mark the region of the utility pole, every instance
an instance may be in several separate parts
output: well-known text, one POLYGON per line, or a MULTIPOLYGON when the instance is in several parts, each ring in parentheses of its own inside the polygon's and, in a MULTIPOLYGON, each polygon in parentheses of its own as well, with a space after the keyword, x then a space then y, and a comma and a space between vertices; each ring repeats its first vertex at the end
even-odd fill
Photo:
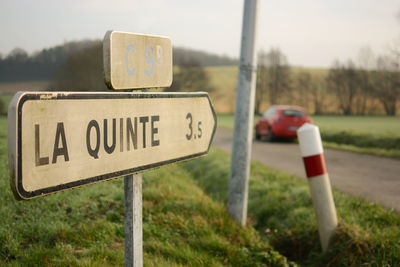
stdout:
POLYGON ((228 199, 228 211, 235 221, 243 226, 246 224, 247 216, 248 188, 248 184, 250 169, 250 163, 253 123, 256 79, 256 68, 257 64, 256 51, 257 20, 259 0, 245 0, 244 5, 240 58, 237 89, 233 143, 230 173, 228 199))

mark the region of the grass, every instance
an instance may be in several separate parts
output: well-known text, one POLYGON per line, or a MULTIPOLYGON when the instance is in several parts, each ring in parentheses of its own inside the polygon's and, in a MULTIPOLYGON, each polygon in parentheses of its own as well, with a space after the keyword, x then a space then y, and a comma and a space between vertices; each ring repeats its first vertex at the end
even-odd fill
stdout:
MULTIPOLYGON (((328 132, 339 132, 343 131, 352 132, 356 134, 364 135, 368 134, 380 136, 389 136, 400 137, 400 116, 393 117, 385 116, 341 116, 320 115, 316 116, 312 116, 315 125, 319 126, 321 132, 325 131, 328 132)), ((234 121, 234 114, 218 114, 218 126, 229 129, 233 129, 234 121)), ((254 124, 259 117, 258 116, 254 116, 254 124)))
MULTIPOLYGON (((315 124, 319 126, 323 142, 325 147, 335 149, 380 156, 400 159, 400 117, 374 116, 323 116, 312 116, 315 124)), ((234 115, 230 114, 218 114, 218 126, 229 129, 233 129, 234 121, 234 115)), ((258 118, 256 115, 254 121, 255 124, 258 118)))
MULTIPOLYGON (((0 266, 124 266, 123 179, 117 179, 55 194, 28 201, 15 201, 10 189, 7 162, 7 130, 5 117, 0 117, 0 202, 2 206, 0 210, 0 266)), ((175 164, 144 173, 143 182, 143 214, 144 260, 145 266, 287 266, 294 265, 270 246, 266 238, 261 238, 258 232, 250 227, 243 228, 234 223, 226 213, 224 205, 206 195, 198 185, 193 175, 180 165, 175 164)))
POLYGON ((333 142, 329 142, 323 141, 323 144, 324 148, 327 148, 339 150, 352 152, 361 154, 365 154, 383 157, 396 159, 400 159, 400 150, 398 149, 391 149, 368 147, 358 147, 353 145, 339 144, 333 142))
MULTIPOLYGON (((251 168, 251 175, 249 185, 249 219, 255 227, 265 238, 269 239, 272 245, 289 258, 305 266, 394 266, 400 262, 400 217, 395 211, 387 210, 376 204, 368 202, 360 198, 348 196, 335 190, 333 192, 340 224, 335 238, 331 247, 325 256, 321 252, 316 225, 316 220, 307 182, 292 176, 284 172, 268 168, 258 163, 253 162, 251 168)), ((192 161, 183 163, 187 170, 191 172, 203 189, 217 201, 227 202, 227 187, 229 174, 230 158, 227 153, 214 149, 209 156, 192 161)))
MULTIPOLYGON (((313 209, 307 183, 288 174, 253 163, 251 174, 249 196, 249 225, 255 227, 256 231, 251 227, 242 228, 233 223, 225 211, 227 184, 229 173, 229 155, 217 150, 212 150, 209 156, 181 164, 164 167, 144 173, 143 198, 144 262, 146 266, 226 266, 284 266, 289 264, 284 256, 274 250, 269 244, 291 259, 305 266, 333 265, 338 266, 394 266, 400 262, 400 215, 359 198, 351 197, 334 190, 334 195, 340 223, 337 235, 331 248, 325 256, 321 254, 313 209)), ((123 265, 123 195, 122 180, 118 179, 56 194, 34 200, 21 202, 15 201, 9 187, 7 167, 6 118, 0 116, 0 200, 2 204, 0 211, 0 266, 98 266, 123 265)), ((398 124, 397 117, 387 120, 381 127, 371 127, 367 121, 357 125, 357 117, 340 128, 342 116, 335 123, 334 116, 322 116, 314 119, 323 131, 333 131, 328 128, 345 130, 355 134, 366 135, 372 130, 374 135, 396 136, 398 124)), ((218 115, 219 126, 233 128, 233 115, 218 115)), ((345 149, 370 149, 332 143, 332 146, 346 146, 345 149)), ((220 80, 220 87, 224 87, 228 81, 220 80)), ((10 101, 10 93, 5 101, 10 101)), ((377 119, 386 117, 372 117, 377 119)))
POLYGON ((396 117, 388 116, 312 116, 314 123, 320 127, 321 132, 339 132, 344 131, 351 132, 362 135, 370 135, 387 136, 391 136, 400 138, 400 116, 394 116, 396 117))
MULTIPOLYGON (((212 149, 210 154, 206 157, 145 172, 143 182, 143 206, 144 262, 146 266, 282 266, 293 265, 281 253, 304 266, 362 266, 395 266, 400 260, 400 218, 398 214, 361 198, 351 197, 334 190, 334 194, 340 225, 332 246, 326 255, 321 254, 313 209, 307 183, 284 172, 268 168, 258 163, 252 163, 249 191, 249 227, 242 228, 232 221, 225 211, 230 161, 228 153, 212 149)), ((0 266, 123 266, 123 191, 121 179, 86 186, 29 201, 15 201, 10 190, 7 171, 6 118, 0 117, 0 183, 2 207, 0 211, 0 266)))
MULTIPOLYGON (((218 120, 218 127, 220 127, 233 130, 234 126, 234 115, 230 114, 217 114, 218 120)), ((254 118, 254 124, 255 126, 256 122, 260 116, 255 115, 254 118)))
POLYGON ((320 127, 321 136, 325 146, 330 148, 380 156, 400 159, 400 117, 398 116, 393 117, 385 116, 313 116, 314 123, 320 127))

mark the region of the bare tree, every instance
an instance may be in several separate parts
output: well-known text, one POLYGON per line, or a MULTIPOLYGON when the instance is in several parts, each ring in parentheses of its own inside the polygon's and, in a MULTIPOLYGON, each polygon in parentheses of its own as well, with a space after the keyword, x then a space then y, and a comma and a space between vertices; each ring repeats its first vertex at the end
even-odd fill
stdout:
POLYGON ((297 101, 298 105, 302 106, 308 110, 311 103, 310 95, 313 89, 313 83, 314 83, 312 75, 308 72, 303 70, 297 74, 295 81, 295 88, 297 95, 298 93, 297 101))
POLYGON ((339 107, 342 111, 344 115, 353 115, 353 110, 354 100, 356 96, 359 91, 359 76, 354 64, 350 59, 347 66, 341 65, 339 61, 336 61, 333 66, 329 71, 327 79, 328 87, 336 96, 338 100, 339 107))
POLYGON ((105 91, 107 88, 104 83, 103 72, 103 66, 102 43, 98 41, 87 47, 74 53, 68 57, 64 65, 55 71, 54 77, 50 85, 50 90, 85 91, 105 91))
POLYGON ((326 83, 325 78, 319 77, 314 77, 311 86, 312 101, 314 105, 314 114, 317 115, 323 114, 324 110, 323 111, 324 105, 324 100, 326 97, 326 83))
POLYGON ((268 76, 267 57, 267 53, 263 50, 262 50, 258 53, 258 57, 257 64, 258 62, 257 71, 256 88, 255 109, 255 113, 260 114, 262 113, 261 106, 264 101, 265 96, 268 94, 268 76))
POLYGON ((268 92, 268 95, 270 104, 276 104, 279 102, 279 98, 284 94, 290 91, 290 82, 291 84, 290 69, 286 56, 281 52, 279 48, 272 48, 265 56, 264 54, 262 60, 261 64, 266 68, 261 68, 264 77, 263 82, 257 90, 258 91, 268 92))
POLYGON ((360 49, 358 53, 358 67, 357 65, 358 70, 359 86, 360 91, 355 101, 355 107, 356 113, 361 115, 365 115, 367 111, 367 102, 373 98, 373 86, 372 82, 371 71, 376 68, 376 59, 374 53, 370 47, 367 46, 360 49))
POLYGON ((6 59, 18 61, 22 62, 23 61, 27 61, 29 57, 27 52, 25 50, 18 47, 17 47, 10 51, 9 53, 6 58, 6 59))
POLYGON ((391 56, 383 56, 378 58, 377 65, 377 70, 374 74, 374 92, 382 104, 384 108, 387 115, 394 116, 396 115, 397 107, 397 103, 399 98, 400 90, 400 66, 399 57, 391 56))
POLYGON ((173 83, 170 88, 165 88, 164 91, 171 92, 185 91, 189 92, 202 91, 213 92, 214 88, 211 84, 209 76, 205 70, 197 60, 189 57, 189 58, 180 61, 178 66, 174 71, 173 83))

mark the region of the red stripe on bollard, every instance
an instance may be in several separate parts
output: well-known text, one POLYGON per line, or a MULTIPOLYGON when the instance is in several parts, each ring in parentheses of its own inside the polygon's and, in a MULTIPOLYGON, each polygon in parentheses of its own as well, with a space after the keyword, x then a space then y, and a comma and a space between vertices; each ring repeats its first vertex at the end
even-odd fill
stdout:
POLYGON ((307 177, 309 178, 327 173, 324 157, 324 154, 320 154, 316 155, 305 157, 303 159, 306 171, 307 177))

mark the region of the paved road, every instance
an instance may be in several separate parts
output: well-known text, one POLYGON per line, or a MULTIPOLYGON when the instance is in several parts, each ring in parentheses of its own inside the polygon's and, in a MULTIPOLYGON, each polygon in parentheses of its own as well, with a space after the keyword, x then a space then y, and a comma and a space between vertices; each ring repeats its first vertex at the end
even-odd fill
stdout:
MULTIPOLYGON (((325 149, 325 157, 328 171, 332 185, 340 191, 354 195, 362 196, 367 199, 381 204, 388 208, 393 208, 400 213, 400 160, 396 160, 373 156, 335 150, 325 149)), ((252 159, 260 162, 267 166, 283 170, 287 172, 300 177, 306 179, 305 172, 298 144, 293 143, 277 142, 270 143, 261 141, 254 141, 252 148, 252 159)), ((232 131, 218 127, 212 145, 228 152, 231 152, 232 140, 232 131)))

